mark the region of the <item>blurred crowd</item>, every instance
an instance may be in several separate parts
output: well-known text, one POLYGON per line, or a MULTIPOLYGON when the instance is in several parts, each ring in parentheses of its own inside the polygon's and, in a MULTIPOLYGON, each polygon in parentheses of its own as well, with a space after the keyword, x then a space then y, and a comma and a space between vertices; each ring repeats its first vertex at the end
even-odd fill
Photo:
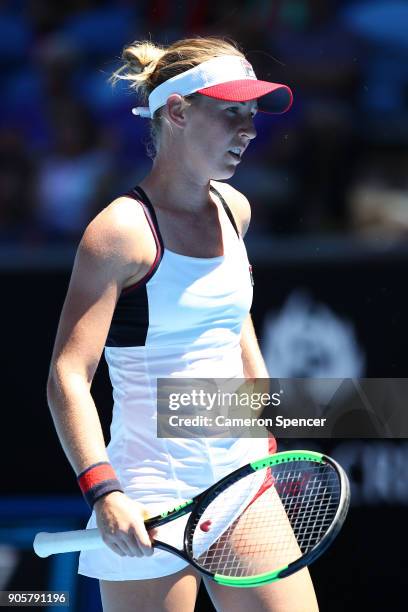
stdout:
POLYGON ((136 100, 120 83, 113 89, 106 81, 117 65, 123 46, 133 40, 149 38, 166 45, 181 37, 215 35, 231 37, 242 46, 259 77, 286 83, 292 87, 296 98, 290 113, 276 117, 256 116, 257 137, 231 182, 248 196, 254 208, 252 236, 324 233, 360 233, 401 235, 408 226, 408 2, 389 0, 222 0, 145 1, 123 0, 0 0, 0 59, 2 78, 0 125, 0 243, 35 245, 77 242, 89 220, 110 201, 137 183, 152 165, 144 150, 148 136, 147 121, 133 117, 130 111, 136 100))

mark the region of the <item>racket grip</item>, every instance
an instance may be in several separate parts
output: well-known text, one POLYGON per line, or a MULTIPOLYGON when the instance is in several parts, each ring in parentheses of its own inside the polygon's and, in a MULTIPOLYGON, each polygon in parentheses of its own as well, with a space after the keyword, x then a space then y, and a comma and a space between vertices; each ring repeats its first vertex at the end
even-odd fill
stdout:
POLYGON ((83 550, 91 550, 103 548, 105 545, 98 529, 89 529, 54 533, 42 532, 38 533, 35 537, 33 544, 34 551, 40 557, 47 557, 52 554, 71 552, 83 550))

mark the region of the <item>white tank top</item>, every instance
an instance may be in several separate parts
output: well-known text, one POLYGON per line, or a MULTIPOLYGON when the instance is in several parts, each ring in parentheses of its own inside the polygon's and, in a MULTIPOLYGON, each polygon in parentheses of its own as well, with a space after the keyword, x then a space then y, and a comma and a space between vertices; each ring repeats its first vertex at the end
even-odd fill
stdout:
POLYGON ((268 439, 224 438, 157 438, 156 378, 175 377, 198 378, 244 378, 240 344, 241 329, 252 302, 252 277, 244 243, 237 230, 231 212, 220 194, 211 188, 223 204, 218 206, 223 238, 224 256, 199 258, 178 254, 167 249, 163 244, 154 210, 145 193, 139 187, 127 194, 136 200, 135 205, 142 205, 157 245, 157 254, 152 267, 142 281, 123 291, 116 306, 105 349, 105 354, 113 387, 114 406, 108 455, 127 494, 146 503, 168 498, 188 499, 231 471, 274 450, 268 439))

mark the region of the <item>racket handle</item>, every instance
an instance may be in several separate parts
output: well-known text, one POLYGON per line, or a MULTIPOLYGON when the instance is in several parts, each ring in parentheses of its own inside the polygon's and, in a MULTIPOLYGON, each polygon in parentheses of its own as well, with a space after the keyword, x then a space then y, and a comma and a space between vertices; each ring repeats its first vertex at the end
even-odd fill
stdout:
POLYGON ((78 551, 83 550, 91 550, 103 548, 105 545, 98 529, 90 529, 53 533, 41 532, 36 535, 33 543, 33 547, 36 554, 41 557, 47 557, 52 554, 78 551))

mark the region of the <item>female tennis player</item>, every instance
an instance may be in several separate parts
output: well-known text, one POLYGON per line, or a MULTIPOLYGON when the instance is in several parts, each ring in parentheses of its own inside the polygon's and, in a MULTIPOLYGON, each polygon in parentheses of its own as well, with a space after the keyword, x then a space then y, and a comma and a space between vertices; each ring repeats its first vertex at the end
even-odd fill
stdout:
MULTIPOLYGON (((156 381, 157 377, 220 378, 268 377, 249 314, 252 297, 251 272, 243 241, 251 215, 247 198, 223 181, 231 179, 255 136, 254 117, 258 110, 285 112, 293 100, 288 86, 257 80, 250 64, 234 43, 211 37, 180 40, 164 49, 149 42, 135 42, 123 50, 123 64, 112 79, 126 79, 147 105, 132 110, 136 116, 150 118, 155 151, 152 169, 137 187, 112 202, 89 224, 80 243, 57 334, 48 383, 49 406, 63 447, 78 477, 80 487, 93 511, 87 527, 98 526, 107 548, 80 553, 79 573, 99 579, 104 612, 194 610, 200 577, 185 561, 151 546, 152 533, 145 531, 144 519, 194 496, 234 469, 276 450, 274 440, 234 438, 157 439, 156 381), (89 389, 104 346, 114 393, 114 403, 110 444, 105 448, 98 414, 89 389)), ((307 568, 277 584, 242 590, 205 581, 217 611, 265 610, 276 612, 314 612, 318 607, 307 568)))

